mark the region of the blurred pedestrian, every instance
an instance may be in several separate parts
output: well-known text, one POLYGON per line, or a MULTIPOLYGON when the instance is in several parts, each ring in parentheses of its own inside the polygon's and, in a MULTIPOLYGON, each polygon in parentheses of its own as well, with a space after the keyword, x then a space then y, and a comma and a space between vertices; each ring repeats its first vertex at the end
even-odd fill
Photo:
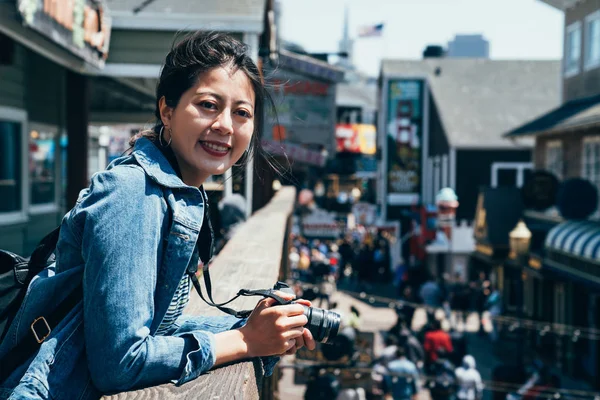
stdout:
POLYGON ((476 367, 476 363, 474 357, 470 355, 465 355, 462 361, 462 365, 456 369, 455 374, 457 378, 457 384, 458 388, 457 397, 460 400, 481 400, 483 393, 483 385, 481 376, 476 367))
POLYGON ((411 286, 406 286, 403 291, 401 298, 402 302, 396 312, 403 314, 404 318, 409 329, 412 329, 412 325, 417 304, 417 300, 415 296, 411 286))
POLYGON ((438 349, 436 359, 432 364, 430 370, 431 375, 433 378, 430 384, 430 395, 432 400, 454 400, 456 397, 457 382, 454 365, 448 360, 449 354, 443 347, 438 349))
POLYGON ((440 308, 442 307, 444 297, 439 282, 432 278, 423 284, 420 289, 419 294, 424 304, 429 307, 440 308))
POLYGON ((502 301, 501 296, 495 285, 490 285, 489 294, 485 303, 485 307, 490 313, 491 330, 489 334, 492 342, 497 342, 499 335, 498 329, 499 327, 496 318, 500 316, 502 311, 502 301))
POLYGON ((456 272, 451 291, 450 306, 454 313, 454 317, 451 322, 454 329, 459 329, 459 326, 464 326, 466 322, 466 318, 469 307, 469 299, 470 291, 468 286, 462 279, 460 274, 456 272))
POLYGON ((441 321, 435 320, 431 323, 432 331, 425 333, 424 344, 424 348, 426 355, 427 362, 431 365, 437 361, 440 350, 444 351, 447 353, 453 353, 453 347, 450 335, 442 329, 441 321))
POLYGON ((387 364, 388 374, 384 377, 386 395, 391 395, 392 400, 414 400, 420 391, 420 379, 418 370, 415 364, 406 357, 405 347, 399 346, 396 349, 395 359, 387 364))

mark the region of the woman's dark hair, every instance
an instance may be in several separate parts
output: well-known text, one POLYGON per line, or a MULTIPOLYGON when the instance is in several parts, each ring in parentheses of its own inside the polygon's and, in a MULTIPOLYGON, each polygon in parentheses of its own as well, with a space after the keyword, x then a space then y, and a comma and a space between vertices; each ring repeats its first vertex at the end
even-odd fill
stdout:
POLYGON ((217 67, 230 66, 237 70, 243 71, 250 81, 255 94, 254 117, 254 131, 246 157, 246 161, 254 155, 263 153, 260 143, 259 137, 264 125, 264 118, 265 100, 273 107, 273 100, 264 85, 259 69, 248 53, 248 46, 225 33, 200 31, 188 35, 175 42, 171 50, 166 57, 160 76, 156 91, 155 115, 156 119, 154 127, 150 130, 142 131, 131 138, 129 143, 132 147, 139 138, 144 137, 160 145, 159 134, 163 126, 160 116, 159 101, 164 95, 167 106, 176 108, 184 92, 196 85, 200 74, 217 67))

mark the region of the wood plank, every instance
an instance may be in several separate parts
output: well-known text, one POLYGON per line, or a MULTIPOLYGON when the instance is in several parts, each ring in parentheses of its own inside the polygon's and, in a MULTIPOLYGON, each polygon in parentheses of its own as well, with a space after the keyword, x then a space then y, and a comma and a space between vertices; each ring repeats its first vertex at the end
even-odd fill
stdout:
MULTIPOLYGON (((211 280, 213 284, 213 298, 218 302, 232 297, 241 288, 255 289, 272 287, 279 277, 283 257, 287 257, 287 252, 284 248, 285 239, 289 232, 288 222, 294 206, 296 193, 294 187, 283 187, 265 207, 259 210, 241 226, 215 259, 211 267, 211 280)), ((104 397, 105 400, 187 399, 247 399, 272 398, 272 385, 263 379, 259 360, 252 360, 235 364, 216 369, 180 387, 169 384, 104 397)), ((184 313, 192 315, 222 315, 221 311, 205 304, 194 291, 184 313)), ((254 297, 245 297, 232 302, 232 307, 238 309, 251 309, 261 299, 254 297)))

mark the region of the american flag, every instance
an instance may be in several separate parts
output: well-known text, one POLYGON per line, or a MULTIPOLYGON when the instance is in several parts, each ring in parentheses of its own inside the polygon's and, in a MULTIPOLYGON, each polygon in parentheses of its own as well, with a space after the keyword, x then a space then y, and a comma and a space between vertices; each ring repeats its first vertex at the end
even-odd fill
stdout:
POLYGON ((374 37, 381 36, 383 33, 384 23, 378 23, 380 24, 363 26, 359 28, 358 37, 374 37))

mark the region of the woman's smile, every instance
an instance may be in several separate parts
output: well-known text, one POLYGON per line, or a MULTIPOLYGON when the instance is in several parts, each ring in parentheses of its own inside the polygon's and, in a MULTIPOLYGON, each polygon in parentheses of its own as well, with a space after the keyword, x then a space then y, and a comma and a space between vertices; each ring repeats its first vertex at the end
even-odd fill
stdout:
POLYGON ((227 156, 231 149, 231 146, 225 143, 218 142, 214 141, 198 141, 204 151, 210 155, 214 157, 223 157, 227 156))

